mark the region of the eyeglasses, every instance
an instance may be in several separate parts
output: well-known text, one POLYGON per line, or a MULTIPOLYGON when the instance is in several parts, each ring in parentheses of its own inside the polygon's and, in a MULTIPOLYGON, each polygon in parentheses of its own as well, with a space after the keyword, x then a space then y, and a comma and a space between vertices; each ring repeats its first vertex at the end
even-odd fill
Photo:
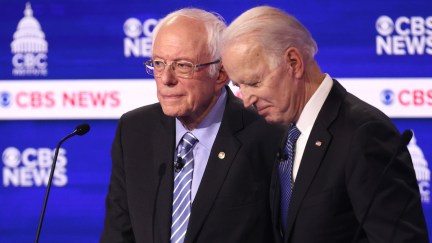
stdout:
POLYGON ((147 60, 144 64, 146 68, 146 72, 151 75, 157 77, 161 77, 164 71, 166 66, 170 66, 171 72, 177 77, 186 78, 190 78, 193 76, 195 69, 205 67, 214 64, 220 63, 222 61, 219 59, 208 63, 198 64, 194 64, 190 62, 182 60, 177 61, 173 61, 169 64, 162 60, 147 60))

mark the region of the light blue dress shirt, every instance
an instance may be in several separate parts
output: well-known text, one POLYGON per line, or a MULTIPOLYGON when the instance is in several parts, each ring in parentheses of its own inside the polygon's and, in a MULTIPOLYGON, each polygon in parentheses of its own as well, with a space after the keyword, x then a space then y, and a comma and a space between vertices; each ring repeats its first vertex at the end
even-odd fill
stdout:
MULTIPOLYGON (((210 153, 221 123, 224 111, 227 98, 227 92, 225 88, 222 88, 220 97, 212 109, 204 119, 194 130, 190 131, 185 128, 177 118, 176 121, 176 146, 180 140, 187 131, 191 132, 198 140, 198 141, 193 150, 194 160, 194 167, 192 183, 191 194, 191 201, 193 201, 197 192, 207 164, 210 154, 210 153)), ((176 154, 174 154, 174 159, 176 158, 176 154)))

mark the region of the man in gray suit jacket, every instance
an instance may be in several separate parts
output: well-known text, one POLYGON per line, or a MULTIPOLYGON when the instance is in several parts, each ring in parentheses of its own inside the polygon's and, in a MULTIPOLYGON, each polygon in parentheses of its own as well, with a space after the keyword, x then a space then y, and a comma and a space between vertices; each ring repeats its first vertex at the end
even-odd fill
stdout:
POLYGON ((286 147, 284 155, 274 169, 270 198, 275 240, 279 242, 311 243, 316 242, 417 242, 429 242, 417 183, 412 163, 405 144, 401 145, 401 136, 388 117, 378 110, 350 94, 335 80, 321 71, 314 59, 317 49, 315 42, 305 27, 293 17, 277 9, 265 6, 250 9, 233 21, 223 34, 222 45, 222 56, 223 64, 231 80, 240 87, 245 106, 255 106, 258 112, 269 122, 283 125, 290 129, 282 146, 286 147), (394 164, 389 164, 395 154, 394 164))
POLYGON ((170 14, 161 21, 154 31, 152 60, 145 62, 147 72, 155 77, 159 103, 138 108, 123 115, 119 122, 112 148, 112 172, 106 204, 106 216, 101 242, 201 242, 205 243, 236 242, 273 242, 268 196, 273 164, 283 133, 280 128, 268 124, 253 110, 244 108, 243 104, 226 86, 228 79, 220 61, 219 35, 226 25, 217 16, 199 9, 183 9, 170 14), (188 151, 183 157, 182 152, 191 146, 192 157, 188 151), (189 145, 177 145, 184 142, 189 145))

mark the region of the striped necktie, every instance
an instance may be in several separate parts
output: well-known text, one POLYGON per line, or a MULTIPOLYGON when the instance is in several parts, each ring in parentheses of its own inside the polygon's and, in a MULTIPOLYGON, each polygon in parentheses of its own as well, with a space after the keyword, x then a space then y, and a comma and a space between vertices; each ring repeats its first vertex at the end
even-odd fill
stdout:
POLYGON ((188 132, 182 137, 177 148, 177 163, 182 163, 181 167, 176 166, 174 177, 173 205, 172 212, 171 241, 171 243, 182 243, 184 240, 191 211, 191 188, 194 164, 193 153, 192 151, 194 146, 198 140, 192 133, 188 132))
POLYGON ((288 134, 288 136, 284 152, 287 158, 280 162, 279 167, 279 174, 281 190, 280 199, 280 208, 281 224, 282 232, 285 232, 287 225, 288 213, 289 205, 291 197, 293 185, 293 178, 292 174, 296 142, 301 133, 295 125, 291 124, 288 134))

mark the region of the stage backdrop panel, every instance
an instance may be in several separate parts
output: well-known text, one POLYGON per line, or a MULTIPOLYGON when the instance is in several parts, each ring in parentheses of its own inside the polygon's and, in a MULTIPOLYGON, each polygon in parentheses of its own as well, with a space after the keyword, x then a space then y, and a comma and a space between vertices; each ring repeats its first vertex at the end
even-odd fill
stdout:
MULTIPOLYGON (((145 73, 143 62, 151 57, 152 31, 162 17, 176 9, 192 6, 218 12, 228 23, 245 10, 258 5, 272 5, 291 13, 305 24, 318 43, 319 51, 316 57, 323 71, 338 79, 352 93, 383 111, 392 118, 400 131, 410 129, 414 131, 414 137, 408 147, 413 160, 430 235, 432 231, 432 210, 430 190, 430 174, 432 155, 432 4, 430 0, 407 1, 403 0, 366 1, 250 1, 232 0, 208 1, 78 0, 31 0, 1 0, 0 7, 0 151, 2 156, 0 179, 0 242, 30 242, 34 240, 54 151, 59 140, 74 130, 77 125, 85 122, 91 125, 91 131, 83 137, 74 137, 64 143, 60 151, 41 236, 41 242, 97 242, 103 226, 104 204, 111 170, 110 149, 118 118, 125 112, 140 106, 157 102, 155 81, 145 73)), ((238 90, 233 91, 240 96, 238 90)))

